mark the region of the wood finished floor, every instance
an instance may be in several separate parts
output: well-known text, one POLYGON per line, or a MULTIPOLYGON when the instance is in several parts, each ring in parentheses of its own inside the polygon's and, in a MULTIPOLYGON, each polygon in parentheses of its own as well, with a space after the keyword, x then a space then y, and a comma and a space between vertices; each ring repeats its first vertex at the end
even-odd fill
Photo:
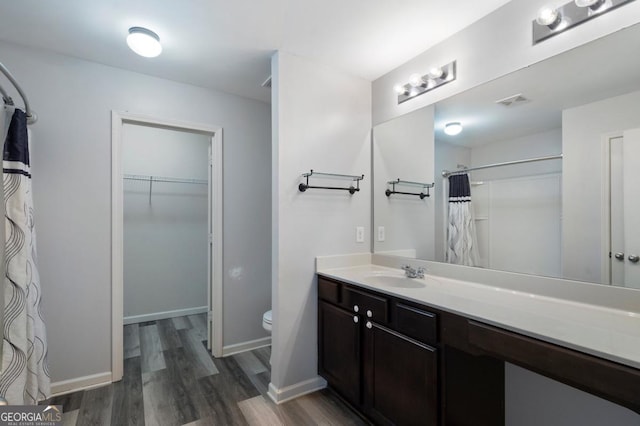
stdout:
POLYGON ((206 316, 202 314, 129 325, 124 327, 124 376, 122 381, 98 388, 55 397, 45 403, 63 405, 64 425, 145 425, 149 426, 260 425, 363 425, 367 424, 330 392, 325 390, 301 397, 280 405, 274 404, 266 394, 270 380, 269 360, 270 348, 263 348, 223 358, 213 358, 206 349, 206 316))

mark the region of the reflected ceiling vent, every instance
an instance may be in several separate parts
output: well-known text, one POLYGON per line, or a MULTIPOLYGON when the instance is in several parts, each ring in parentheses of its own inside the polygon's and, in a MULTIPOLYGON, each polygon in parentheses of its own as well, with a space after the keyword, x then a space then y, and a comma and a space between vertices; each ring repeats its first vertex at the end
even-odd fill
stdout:
POLYGON ((500 100, 497 100, 496 103, 502 105, 506 107, 513 107, 527 103, 531 100, 527 98, 521 94, 516 94, 500 100))
POLYGON ((271 88, 272 86, 272 76, 270 76, 260 85, 263 87, 267 88, 271 88))

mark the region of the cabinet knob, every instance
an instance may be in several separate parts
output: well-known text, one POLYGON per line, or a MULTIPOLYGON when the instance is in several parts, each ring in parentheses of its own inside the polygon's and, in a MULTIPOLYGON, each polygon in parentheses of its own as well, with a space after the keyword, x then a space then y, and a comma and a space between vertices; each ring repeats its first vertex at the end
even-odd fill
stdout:
POLYGON ((359 307, 358 305, 354 305, 353 307, 353 311, 357 313, 358 311, 359 313, 359 307))
POLYGON ((633 263, 638 263, 636 262, 640 261, 640 257, 637 255, 630 255, 627 259, 633 263))
POLYGON ((368 316, 366 317, 372 318, 373 314, 371 310, 367 310, 366 315, 368 316))
POLYGON ((624 253, 618 252, 619 253, 615 253, 614 256, 617 260, 624 261, 624 253))
POLYGON ((368 321, 367 320, 366 327, 369 329, 373 328, 372 327, 372 323, 368 321))
POLYGON ((353 319, 354 323, 358 323, 359 322, 359 318, 358 316, 354 316, 353 319))

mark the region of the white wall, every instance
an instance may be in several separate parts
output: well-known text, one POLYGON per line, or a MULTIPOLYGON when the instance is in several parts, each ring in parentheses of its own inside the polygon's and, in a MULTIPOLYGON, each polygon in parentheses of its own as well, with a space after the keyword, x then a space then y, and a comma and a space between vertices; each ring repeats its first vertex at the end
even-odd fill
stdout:
POLYGON ((532 45, 532 23, 541 7, 549 3, 548 0, 512 0, 504 6, 449 38, 386 74, 373 82, 373 123, 377 124, 438 101, 509 73, 608 34, 637 22, 640 15, 640 2, 632 2, 597 19, 579 26, 536 45, 532 45), (395 84, 407 82, 410 75, 416 72, 425 73, 430 67, 443 65, 453 60, 457 60, 458 74, 457 80, 412 100, 399 105, 393 88, 395 84))
POLYGON ((123 144, 123 173, 127 174, 200 180, 206 184, 196 184, 124 180, 124 257, 123 261, 124 277, 124 323, 146 321, 156 316, 167 317, 184 315, 207 309, 208 279, 207 275, 208 231, 208 155, 211 138, 205 135, 156 127, 124 123, 122 132, 123 144))
MULTIPOLYGON (((427 107, 375 127, 373 133, 373 177, 374 181, 373 206, 374 221, 373 236, 375 252, 385 252, 401 250, 415 250, 416 258, 433 260, 434 256, 434 234, 435 218, 433 189, 430 189, 430 197, 422 199, 416 196, 400 195, 385 196, 386 188, 392 189, 386 182, 398 179, 415 182, 434 183, 434 107, 427 107), (379 225, 385 227, 385 241, 381 242, 376 238, 379 225)), ((419 193, 428 191, 417 186, 396 185, 396 191, 419 193)))
MULTIPOLYGON (((272 59, 273 93, 273 163, 274 182, 273 189, 273 313, 271 394, 278 400, 323 385, 317 376, 317 285, 315 275, 315 257, 321 255, 370 252, 371 206, 371 143, 370 139, 371 119, 371 83, 284 52, 277 52, 272 59), (360 184, 361 191, 353 195, 343 191, 309 190, 304 193, 299 192, 300 175, 312 169, 319 172, 359 175, 364 174, 365 178, 360 184), (355 243, 355 226, 363 226, 365 230, 365 243, 355 243)), ((343 182, 323 181, 332 185, 343 182)))
POLYGON ((640 91, 569 109, 563 111, 563 214, 565 218, 573 218, 564 222, 563 231, 563 275, 567 278, 601 283, 602 249, 603 242, 601 237, 602 213, 602 183, 606 181, 602 171, 603 155, 602 151, 603 141, 607 134, 614 132, 620 133, 625 130, 640 127, 640 91))
POLYGON ((262 313, 270 306, 270 269, 269 248, 270 198, 269 105, 227 94, 139 74, 52 53, 0 43, 0 56, 22 85, 40 119, 33 127, 33 179, 36 227, 38 234, 38 257, 43 293, 43 306, 48 329, 50 369, 54 382, 111 371, 111 354, 111 110, 126 111, 168 119, 222 126, 224 130, 224 265, 224 345, 260 338, 266 334, 261 326, 262 313))

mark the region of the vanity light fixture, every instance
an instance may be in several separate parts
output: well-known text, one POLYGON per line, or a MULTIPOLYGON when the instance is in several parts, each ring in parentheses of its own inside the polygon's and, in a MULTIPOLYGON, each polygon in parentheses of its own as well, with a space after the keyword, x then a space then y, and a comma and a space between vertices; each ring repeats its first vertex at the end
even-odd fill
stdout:
POLYGON ((452 136, 453 136, 457 135, 461 133, 463 129, 462 124, 459 122, 450 122, 445 125, 444 131, 447 135, 452 136))
POLYGON ((575 0, 555 8, 549 7, 545 7, 541 9, 532 24, 533 36, 533 43, 534 45, 566 30, 574 27, 623 5, 631 2, 635 0, 575 0))
POLYGON ((404 84, 395 84, 394 89, 397 95, 397 100, 399 104, 432 90, 456 79, 456 60, 443 66, 431 68, 427 74, 423 75, 416 73, 409 76, 408 83, 404 84))
POLYGON ((142 27, 130 27, 127 39, 127 44, 135 53, 141 56, 149 58, 156 57, 162 52, 162 48, 159 36, 154 32, 142 27))

